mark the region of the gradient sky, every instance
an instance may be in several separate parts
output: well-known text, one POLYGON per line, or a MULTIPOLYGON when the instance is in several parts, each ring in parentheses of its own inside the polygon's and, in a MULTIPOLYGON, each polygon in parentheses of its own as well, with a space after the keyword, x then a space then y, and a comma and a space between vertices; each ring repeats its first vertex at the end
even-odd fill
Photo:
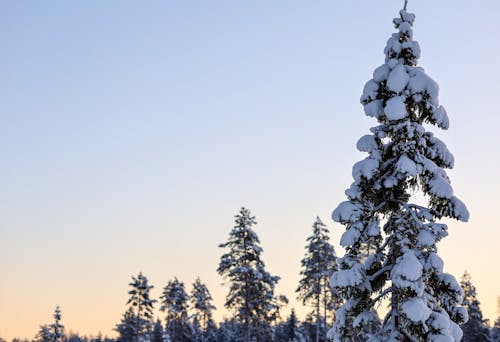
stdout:
MULTIPOLYGON (((151 280, 156 295, 174 275, 190 285, 198 275, 207 283, 220 310, 226 291, 215 271, 222 251, 216 246, 226 239, 240 205, 249 207, 256 216, 267 270, 282 277, 277 290, 292 299, 291 306, 300 307, 294 300, 300 261, 315 216, 319 214, 331 229, 338 255, 344 254, 338 243, 343 227, 330 221, 330 213, 344 197, 343 191, 351 184, 351 166, 364 156, 355 150, 355 142, 377 123, 364 115, 358 98, 373 69, 384 61, 383 48, 393 30, 392 19, 401 7, 403 0, 353 1, 173 1, 0 1, 0 117, 0 271, 0 337, 34 336, 40 324, 51 322, 54 307, 61 304, 65 328, 85 334, 110 333, 124 311, 130 277, 141 271, 151 280)), ((460 277, 466 268, 471 274, 486 316, 494 320, 500 288, 499 170, 500 116, 498 101, 500 44, 499 1, 410 0, 409 10, 416 13, 415 36, 423 48, 420 63, 441 87, 440 102, 447 108, 451 123, 449 132, 437 132, 455 155, 456 167, 450 174, 455 191, 471 211, 470 223, 450 223, 450 235, 439 244, 446 270, 460 277)))

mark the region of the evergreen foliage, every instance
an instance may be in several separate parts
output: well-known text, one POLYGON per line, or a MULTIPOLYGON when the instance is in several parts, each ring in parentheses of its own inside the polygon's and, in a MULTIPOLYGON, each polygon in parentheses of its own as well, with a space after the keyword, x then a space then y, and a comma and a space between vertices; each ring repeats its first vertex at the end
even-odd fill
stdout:
POLYGON ((154 325, 151 337, 151 342, 165 342, 165 335, 163 327, 161 321, 158 319, 157 319, 154 325))
POLYGON ((329 231, 318 216, 313 224, 313 234, 307 238, 306 252, 304 257, 301 261, 301 278, 297 289, 298 297, 304 304, 312 305, 316 322, 316 336, 315 341, 325 341, 326 337, 326 329, 329 318, 333 318, 335 310, 340 306, 341 302, 339 297, 334 295, 329 285, 329 280, 333 272, 337 270, 336 261, 336 254, 333 246, 330 242, 329 231))
POLYGON ((295 313, 295 309, 292 309, 290 315, 286 321, 278 325, 275 329, 274 341, 293 342, 305 342, 307 341, 299 325, 299 321, 295 313))
MULTIPOLYGON (((127 293, 131 296, 127 302, 130 307, 128 314, 132 316, 134 322, 132 327, 124 327, 128 332, 133 330, 133 341, 142 341, 148 338, 151 332, 153 324, 153 306, 156 300, 150 298, 150 290, 155 287, 148 284, 148 279, 141 273, 136 277, 132 276, 132 282, 128 284, 133 288, 127 293)), ((129 318, 131 317, 127 317, 127 323, 129 318)))
POLYGON ((191 340, 192 331, 188 321, 189 317, 188 315, 189 299, 187 292, 186 292, 184 283, 175 278, 170 280, 164 288, 161 298, 161 305, 160 310, 166 312, 166 331, 169 337, 174 341, 182 342, 191 340))
POLYGON ((393 22, 397 30, 387 42, 385 63, 376 69, 371 80, 365 85, 361 99, 366 114, 377 119, 379 125, 371 129, 371 134, 363 136, 357 143, 358 150, 370 154, 367 158, 355 164, 352 171, 354 182, 346 192, 348 199, 335 209, 332 218, 346 226, 346 230, 341 239, 341 244, 346 250, 346 255, 338 260, 339 270, 331 277, 331 285, 346 301, 338 311, 335 324, 328 334, 335 341, 352 341, 369 325, 376 321, 373 310, 383 298, 388 298, 389 310, 380 329, 370 341, 425 341, 442 340, 459 341, 463 335, 459 325, 468 319, 466 309, 461 306, 461 289, 454 277, 443 272, 443 262, 437 253, 437 242, 447 235, 447 226, 437 221, 445 216, 467 222, 469 214, 464 204, 455 196, 445 169, 453 167, 454 159, 444 143, 424 128, 424 123, 445 129, 449 126, 448 116, 438 100, 438 86, 417 64, 420 53, 419 45, 413 38, 412 27, 415 16, 404 9, 393 22), (427 203, 423 205, 418 204, 413 195, 419 191, 423 194, 427 203))
POLYGON ((486 321, 483 317, 480 307, 480 303, 477 297, 477 292, 475 287, 472 283, 471 278, 469 273, 465 272, 461 280, 460 284, 463 291, 463 304, 467 310, 469 319, 465 324, 461 326, 463 333, 462 342, 487 342, 491 341, 489 334, 489 330, 486 325, 486 321))
POLYGON ((199 325, 200 337, 196 340, 203 341, 210 341, 215 340, 216 325, 213 319, 213 312, 216 308, 212 303, 213 299, 206 285, 198 278, 193 282, 193 287, 191 293, 191 300, 193 313, 193 325, 195 328, 199 325))
POLYGON ((38 342, 50 342, 52 337, 52 333, 49 326, 47 325, 41 325, 39 330, 35 337, 35 341, 38 342))
POLYGON ((235 225, 231 231, 227 242, 218 246, 229 250, 222 255, 217 272, 230 282, 229 292, 226 298, 225 306, 234 311, 239 322, 243 325, 244 337, 245 342, 252 340, 259 341, 269 341, 272 335, 271 323, 278 318, 280 306, 280 299, 274 295, 274 288, 280 277, 270 275, 265 269, 265 266, 261 258, 262 249, 257 235, 252 228, 257 222, 248 209, 242 208, 236 216, 235 225))
POLYGON ((62 316, 61 311, 59 306, 57 306, 54 312, 53 319, 54 317, 54 321, 50 326, 50 332, 51 334, 50 341, 55 342, 62 342, 65 336, 64 331, 64 327, 61 323, 62 316))
POLYGON ((121 322, 117 325, 115 329, 118 333, 117 342, 135 341, 137 337, 136 330, 136 317, 133 310, 133 307, 129 307, 129 308, 123 315, 121 322))

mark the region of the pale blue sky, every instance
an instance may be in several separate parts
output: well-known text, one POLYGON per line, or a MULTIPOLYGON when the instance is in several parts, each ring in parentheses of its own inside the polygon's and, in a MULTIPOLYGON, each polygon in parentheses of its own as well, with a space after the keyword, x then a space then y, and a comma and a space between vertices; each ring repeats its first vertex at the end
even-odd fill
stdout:
MULTIPOLYGON (((190 284, 198 275, 207 283, 221 309, 225 292, 215 271, 221 252, 216 246, 225 240, 239 206, 248 206, 256 216, 268 270, 283 277, 278 290, 293 298, 304 244, 315 216, 319 214, 332 230, 336 247, 343 228, 331 222, 330 213, 344 197, 343 191, 351 182, 351 166, 363 156, 355 150, 355 142, 376 122, 364 116, 359 100, 363 85, 383 59, 383 48, 393 29, 391 22, 404 1, 258 1, 0 1, 0 116, 0 270, 0 337, 33 336, 39 324, 49 321, 55 304, 61 305, 66 326, 83 333, 110 332, 125 309, 127 286, 130 276, 142 270, 159 290, 175 275, 190 284)), ((472 212, 470 224, 451 224, 449 237, 440 244, 447 270, 458 276, 467 268, 477 286, 486 316, 496 317, 496 296, 500 296, 500 277, 496 271, 500 259, 498 213, 500 124, 498 104, 500 1, 410 1, 409 10, 416 13, 415 36, 423 48, 420 64, 441 86, 441 101, 448 111, 451 123, 449 132, 437 132, 456 156, 456 169, 451 173, 453 186, 472 212)))

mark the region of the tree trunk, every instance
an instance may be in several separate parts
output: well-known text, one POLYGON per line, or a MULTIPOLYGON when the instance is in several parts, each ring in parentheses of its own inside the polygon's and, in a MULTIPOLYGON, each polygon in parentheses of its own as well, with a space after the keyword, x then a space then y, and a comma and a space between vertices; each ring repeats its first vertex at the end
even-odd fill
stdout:
POLYGON ((319 342, 319 333, 320 315, 320 298, 318 293, 318 295, 316 307, 316 342, 319 342))

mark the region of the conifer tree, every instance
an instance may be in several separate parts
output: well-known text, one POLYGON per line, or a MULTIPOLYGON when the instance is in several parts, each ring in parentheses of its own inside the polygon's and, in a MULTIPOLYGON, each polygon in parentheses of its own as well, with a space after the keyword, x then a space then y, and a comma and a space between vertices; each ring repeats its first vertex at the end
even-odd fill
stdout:
POLYGON ((361 99, 366 114, 378 120, 378 126, 371 128, 371 134, 363 136, 357 143, 358 150, 370 154, 367 158, 355 164, 352 173, 355 182, 345 191, 348 198, 333 211, 332 218, 346 227, 340 243, 346 248, 346 254, 338 260, 339 270, 331 277, 331 285, 345 300, 342 308, 338 310, 335 325, 328 335, 336 341, 351 341, 368 325, 375 321, 372 309, 385 297, 389 302, 389 310, 378 333, 372 339, 376 341, 423 341, 444 340, 459 341, 463 335, 459 325, 468 319, 466 309, 461 306, 461 288, 453 276, 443 272, 443 262, 437 253, 437 243, 447 235, 447 226, 437 221, 444 217, 467 221, 469 214, 464 204, 455 196, 445 169, 454 167, 454 159, 444 143, 425 128, 424 123, 447 130, 449 123, 447 113, 438 100, 438 86, 417 64, 420 53, 419 45, 413 38, 412 27, 415 15, 407 12, 406 6, 393 22, 397 30, 388 41, 385 50, 385 63, 376 69, 371 80, 365 85, 361 99), (426 203, 422 206, 411 196, 415 193, 423 193, 426 203))
POLYGON ((274 341, 293 342, 305 342, 306 338, 301 330, 299 326, 299 322, 294 309, 292 309, 290 315, 287 320, 280 325, 275 334, 274 341))
POLYGON ((477 292, 475 287, 472 283, 470 274, 465 271, 460 283, 463 293, 463 304, 467 310, 469 318, 468 322, 462 325, 463 335, 462 342, 490 342, 489 330, 485 323, 487 322, 483 317, 480 307, 480 303, 477 297, 477 292))
POLYGON ((35 341, 38 342, 50 342, 52 337, 52 333, 50 327, 47 325, 41 325, 39 330, 36 336, 35 337, 35 341))
POLYGON ((194 314, 193 315, 193 320, 199 323, 202 334, 201 341, 207 341, 215 339, 215 333, 216 327, 213 318, 213 310, 217 309, 212 303, 213 299, 206 285, 202 283, 198 277, 193 284, 193 287, 191 293, 191 301, 194 314))
POLYGON ((236 216, 235 225, 231 231, 227 242, 218 246, 229 250, 222 255, 217 272, 230 282, 229 292, 226 298, 225 306, 236 313, 236 317, 243 326, 244 336, 244 341, 248 342, 251 338, 256 341, 266 341, 271 339, 272 332, 270 325, 279 316, 280 300, 287 300, 283 297, 277 298, 274 293, 274 288, 280 277, 270 275, 265 269, 265 265, 261 258, 262 249, 257 235, 252 228, 256 223, 255 218, 248 209, 242 207, 236 216))
POLYGON ((131 312, 133 313, 135 321, 134 328, 134 340, 138 342, 146 338, 151 332, 153 321, 153 306, 156 300, 150 298, 150 290, 155 287, 148 284, 148 279, 141 273, 136 277, 132 276, 132 282, 128 284, 133 288, 128 293, 130 297, 127 303, 131 305, 131 312))
POLYGON ((164 288, 161 298, 161 305, 160 310, 166 312, 166 330, 168 335, 172 340, 182 342, 191 340, 191 333, 188 318, 189 298, 187 292, 186 293, 184 283, 175 278, 170 280, 164 288))
POLYGON ((158 319, 157 319, 154 325, 152 333, 151 342, 165 342, 164 334, 164 330, 161 321, 158 319))
POLYGON ((137 337, 136 330, 136 318, 132 305, 123 315, 121 322, 117 324, 115 329, 118 333, 117 342, 127 342, 136 341, 137 337))
POLYGON ((62 342, 65 336, 64 331, 64 325, 61 324, 62 314, 59 306, 57 306, 54 312, 54 322, 49 326, 50 336, 50 341, 53 342, 62 342))
POLYGON ((333 246, 330 242, 329 231, 318 216, 313 224, 313 234, 307 238, 306 252, 304 257, 301 261, 302 269, 300 273, 302 277, 296 290, 299 299, 305 304, 311 304, 314 308, 314 314, 316 322, 316 342, 323 341, 326 339, 326 328, 328 316, 333 316, 333 312, 341 305, 339 297, 334 296, 329 285, 329 280, 333 272, 337 270, 336 261, 336 254, 333 246))

